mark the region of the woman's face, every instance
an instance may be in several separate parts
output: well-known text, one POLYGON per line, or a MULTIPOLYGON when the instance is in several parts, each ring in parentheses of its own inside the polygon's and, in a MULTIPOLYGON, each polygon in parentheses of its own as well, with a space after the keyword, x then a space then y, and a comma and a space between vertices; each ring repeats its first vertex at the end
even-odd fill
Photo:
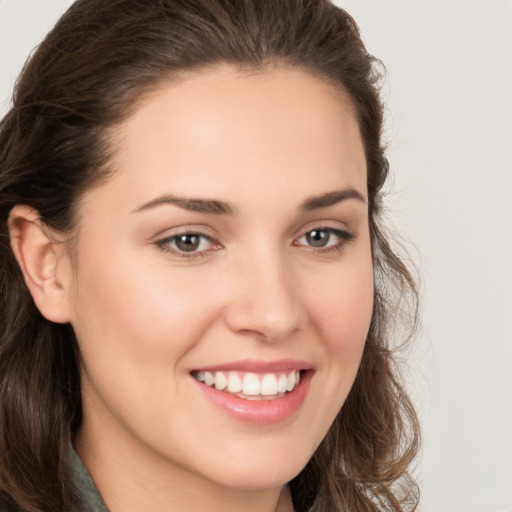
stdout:
POLYGON ((81 203, 76 258, 70 303, 72 324, 81 350, 84 421, 78 440, 86 459, 100 457, 106 465, 143 468, 147 477, 154 468, 237 489, 277 488, 296 475, 305 465, 325 435, 350 390, 359 365, 372 313, 373 275, 368 219, 365 155, 354 112, 345 95, 323 81, 299 70, 278 68, 251 74, 224 67, 196 72, 180 82, 165 85, 143 101, 113 135, 113 178, 86 193, 81 203))

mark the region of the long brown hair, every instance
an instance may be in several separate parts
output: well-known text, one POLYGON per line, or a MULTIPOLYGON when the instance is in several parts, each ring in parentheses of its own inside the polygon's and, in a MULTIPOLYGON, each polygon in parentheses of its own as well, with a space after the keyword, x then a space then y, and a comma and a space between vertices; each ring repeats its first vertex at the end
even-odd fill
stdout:
POLYGON ((413 279, 380 225, 382 188, 389 171, 382 143, 383 108, 379 96, 377 63, 364 47, 355 21, 344 11, 325 0, 78 0, 71 6, 29 60, 17 84, 12 107, 0 124, 0 507, 27 512, 81 509, 68 466, 69 444, 81 421, 80 378, 76 338, 70 326, 48 322, 35 307, 10 248, 7 224, 8 213, 15 204, 26 204, 37 210, 45 224, 63 232, 72 232, 76 224, 76 206, 84 191, 109 176, 108 130, 128 117, 142 97, 164 81, 172 80, 182 72, 225 62, 244 69, 262 69, 276 64, 300 68, 346 90, 356 110, 367 162, 370 223, 376 281, 374 311, 360 369, 349 396, 325 438, 304 470, 289 484, 297 512, 371 511, 386 510, 397 512, 416 508, 418 491, 408 471, 418 447, 419 429, 414 409, 402 385, 396 360, 392 326, 405 319, 410 333, 414 330, 417 313, 417 294, 413 279))

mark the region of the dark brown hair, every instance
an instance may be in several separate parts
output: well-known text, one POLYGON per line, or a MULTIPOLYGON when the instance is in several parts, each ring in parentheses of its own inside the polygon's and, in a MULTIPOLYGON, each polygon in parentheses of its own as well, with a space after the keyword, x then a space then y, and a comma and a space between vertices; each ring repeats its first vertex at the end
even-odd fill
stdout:
POLYGON ((17 84, 12 107, 0 124, 0 492, 0 508, 30 512, 80 509, 78 495, 72 483, 67 456, 71 439, 81 423, 80 377, 76 339, 70 326, 55 324, 44 319, 35 306, 10 248, 7 219, 14 204, 27 204, 38 211, 44 224, 70 234, 77 223, 76 206, 83 192, 109 176, 109 130, 128 117, 142 97, 164 81, 171 80, 183 72, 224 63, 251 70, 282 65, 300 68, 346 90, 355 108, 366 153, 370 221, 376 280, 374 311, 360 369, 349 396, 326 437, 302 472, 290 484, 297 512, 414 510, 418 492, 408 472, 418 447, 419 429, 414 409, 402 385, 392 343, 394 323, 406 319, 411 333, 415 326, 417 293, 409 272, 393 250, 380 225, 381 190, 389 171, 381 139, 383 110, 378 91, 379 76, 375 59, 367 53, 354 20, 345 12, 325 0, 78 0, 72 5, 29 60, 17 84), (410 316, 402 314, 408 304, 410 316))

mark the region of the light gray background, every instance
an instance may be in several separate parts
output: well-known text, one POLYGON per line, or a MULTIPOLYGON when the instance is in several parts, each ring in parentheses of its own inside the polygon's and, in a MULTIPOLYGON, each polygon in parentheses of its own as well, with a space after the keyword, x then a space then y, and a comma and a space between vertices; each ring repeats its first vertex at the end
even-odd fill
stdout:
MULTIPOLYGON (((421 512, 508 512, 512 510, 512 66, 512 2, 508 0, 338 0, 358 21, 369 50, 383 60, 388 70, 384 91, 389 109, 387 130, 394 181, 388 200, 396 227, 416 246, 411 255, 419 262, 423 279, 423 328, 411 357, 414 367, 409 379, 424 427, 424 449, 416 470, 422 487, 421 512)), ((0 0, 0 112, 5 111, 12 86, 28 54, 71 1, 67 0, 0 0)))

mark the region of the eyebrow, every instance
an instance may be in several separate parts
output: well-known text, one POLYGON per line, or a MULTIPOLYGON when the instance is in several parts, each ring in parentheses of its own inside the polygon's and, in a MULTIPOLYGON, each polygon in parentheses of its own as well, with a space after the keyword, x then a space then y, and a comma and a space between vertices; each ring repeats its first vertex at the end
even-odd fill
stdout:
MULTIPOLYGON (((227 202, 212 199, 192 198, 188 198, 170 195, 164 195, 150 201, 135 209, 134 213, 143 211, 165 205, 173 205, 189 211, 208 214, 219 215, 236 216, 237 210, 234 206, 227 202)), ((353 188, 334 191, 308 198, 300 205, 300 210, 305 211, 310 211, 329 207, 346 200, 351 199, 355 199, 365 204, 366 201, 362 194, 353 188)))
POLYGON ((365 204, 366 204, 366 200, 360 192, 352 188, 329 192, 321 195, 311 197, 302 203, 301 208, 302 211, 310 211, 324 208, 332 206, 340 202, 350 199, 355 199, 365 204))
POLYGON ((236 213, 236 209, 228 203, 223 201, 197 198, 187 198, 169 195, 165 195, 157 198, 135 209, 134 212, 140 212, 166 204, 174 205, 186 210, 201 213, 220 215, 225 215, 234 216, 236 213))

